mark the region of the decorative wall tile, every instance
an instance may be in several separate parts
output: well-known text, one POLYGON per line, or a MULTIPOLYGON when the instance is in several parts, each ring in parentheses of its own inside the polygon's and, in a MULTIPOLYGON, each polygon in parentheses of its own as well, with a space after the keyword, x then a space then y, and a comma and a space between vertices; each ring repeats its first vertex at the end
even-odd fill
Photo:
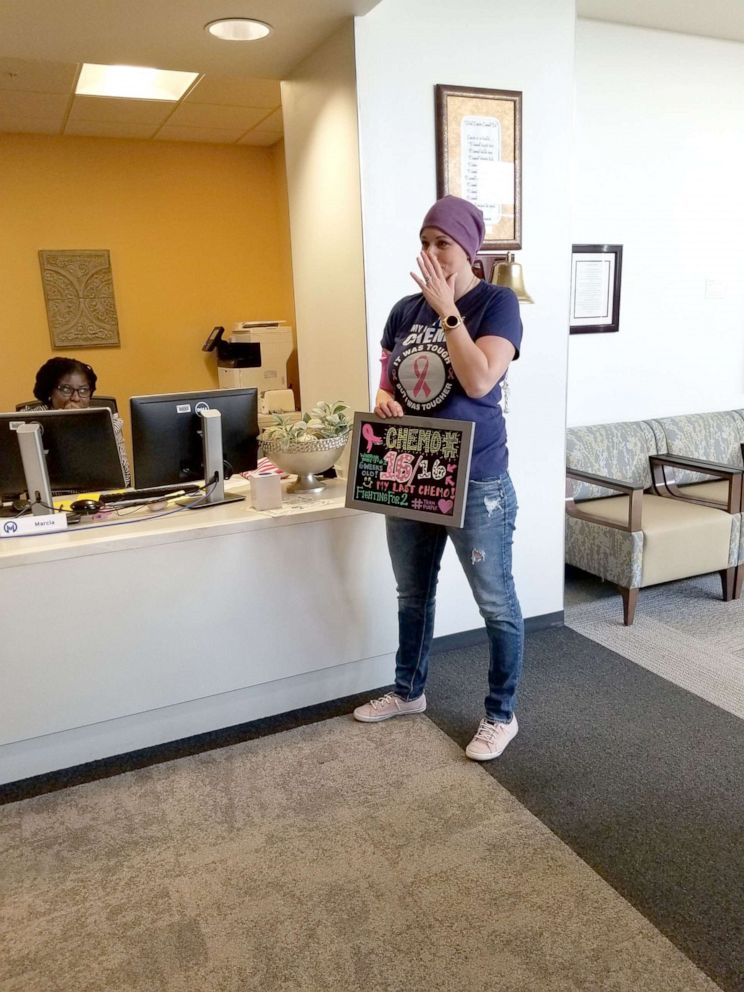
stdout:
POLYGON ((59 350, 74 348, 116 347, 120 345, 109 250, 39 250, 39 256, 52 348, 59 350))

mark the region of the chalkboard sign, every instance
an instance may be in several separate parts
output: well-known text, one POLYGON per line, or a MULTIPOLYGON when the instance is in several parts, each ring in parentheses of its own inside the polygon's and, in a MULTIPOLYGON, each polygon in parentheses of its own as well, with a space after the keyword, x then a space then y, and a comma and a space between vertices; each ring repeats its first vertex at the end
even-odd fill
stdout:
POLYGON ((464 518, 472 444, 472 422, 409 416, 383 419, 368 413, 355 413, 345 506, 461 528, 464 518))

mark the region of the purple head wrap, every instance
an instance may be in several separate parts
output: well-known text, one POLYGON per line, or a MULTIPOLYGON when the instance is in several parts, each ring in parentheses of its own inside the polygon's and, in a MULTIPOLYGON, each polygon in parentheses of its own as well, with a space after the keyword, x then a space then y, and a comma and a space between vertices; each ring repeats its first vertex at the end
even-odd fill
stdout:
POLYGON ((468 201, 456 196, 448 195, 436 201, 426 214, 420 230, 429 227, 438 229, 448 236, 464 249, 468 259, 472 262, 483 241, 485 230, 484 218, 480 209, 468 201))

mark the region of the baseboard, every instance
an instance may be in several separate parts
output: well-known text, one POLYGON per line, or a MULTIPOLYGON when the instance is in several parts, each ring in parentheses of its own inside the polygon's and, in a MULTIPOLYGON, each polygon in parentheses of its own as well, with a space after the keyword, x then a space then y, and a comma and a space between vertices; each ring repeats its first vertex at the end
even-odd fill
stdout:
POLYGON ((542 630, 551 628, 562 627, 565 625, 565 615, 563 610, 538 616, 527 618, 525 621, 525 633, 533 633, 542 630))
MULTIPOLYGON (((16 777, 4 767, 4 781, 0 778, 0 804, 12 802, 169 760, 348 713, 392 674, 392 658, 386 656, 264 686, 220 696, 105 724, 0 748, 0 755, 18 747, 20 760, 9 765, 21 773, 16 777), (235 716, 251 717, 251 711, 270 715, 237 723, 235 716), (310 692, 300 686, 320 680, 310 692), (96 733, 109 739, 90 744, 96 733), (210 729, 193 733, 200 724, 210 729), (41 753, 33 757, 33 744, 41 753), (145 742, 151 746, 131 747, 145 742), (311 704, 303 706, 310 695, 311 704), (187 715, 195 710, 197 717, 187 715), (144 727, 150 721, 149 733, 144 727), (258 693, 260 699, 250 699, 258 693)), ((487 640, 485 627, 434 638, 432 654, 485 644, 487 640)), ((528 618, 524 624, 527 633, 563 625, 564 611, 528 618)))
MULTIPOLYGON (((485 626, 475 629, 442 636, 435 638, 432 645, 432 653, 436 654, 448 651, 466 648, 486 643, 487 637, 485 626)), ((525 634, 533 633, 545 629, 564 626, 564 610, 551 613, 524 619, 525 634)))
POLYGON ((0 804, 48 792, 215 747, 288 728, 303 713, 305 723, 328 717, 312 715, 334 709, 329 715, 350 711, 357 702, 338 708, 338 702, 359 695, 359 702, 393 677, 394 663, 392 653, 208 697, 36 738, 11 743, 0 747, 0 804))

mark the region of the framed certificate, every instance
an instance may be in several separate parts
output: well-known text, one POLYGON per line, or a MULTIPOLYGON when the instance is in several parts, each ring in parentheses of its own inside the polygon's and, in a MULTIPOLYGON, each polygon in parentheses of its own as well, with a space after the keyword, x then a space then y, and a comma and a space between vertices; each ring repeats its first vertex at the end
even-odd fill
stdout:
POLYGON ((622 262, 622 245, 573 245, 572 250, 570 312, 570 334, 589 333, 617 332, 619 328, 619 318, 622 262))

